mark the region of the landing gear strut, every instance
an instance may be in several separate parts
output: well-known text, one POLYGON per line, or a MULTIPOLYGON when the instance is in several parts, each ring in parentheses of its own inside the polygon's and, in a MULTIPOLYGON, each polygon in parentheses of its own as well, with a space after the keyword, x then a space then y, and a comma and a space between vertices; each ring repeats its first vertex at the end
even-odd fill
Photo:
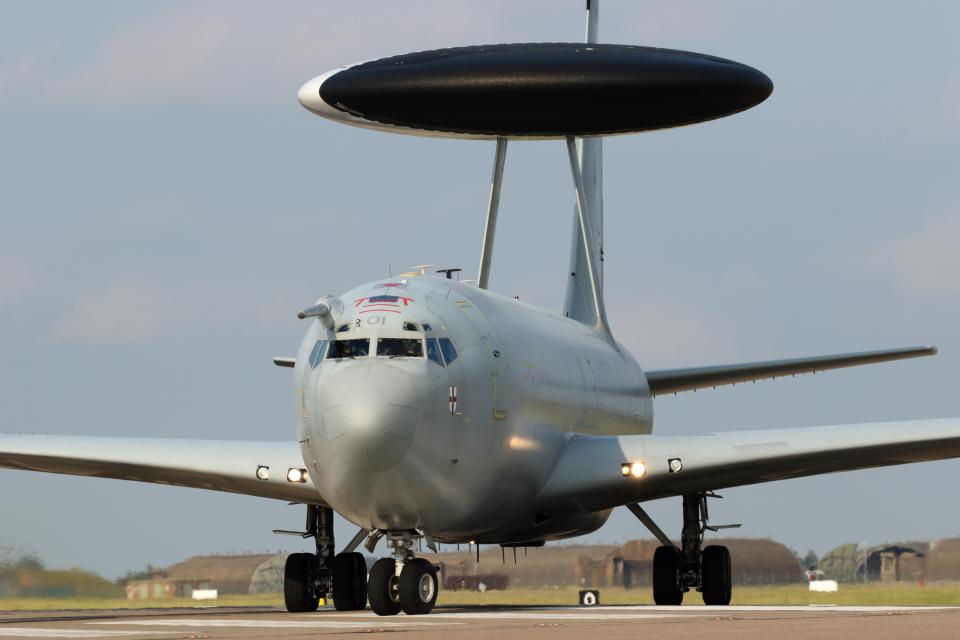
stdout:
POLYGON ((299 553, 288 555, 284 575, 284 597, 287 610, 291 612, 307 612, 317 610, 321 596, 325 597, 332 592, 334 605, 337 610, 360 610, 365 608, 367 599, 366 578, 366 563, 362 553, 335 553, 332 508, 308 504, 306 532, 281 532, 315 538, 316 553, 299 553))
POLYGON ((434 607, 438 592, 438 581, 435 568, 426 560, 413 557, 413 537, 409 531, 391 532, 387 534, 387 544, 392 550, 394 558, 383 558, 377 561, 371 569, 367 587, 372 610, 379 615, 395 615, 402 611, 409 615, 420 615, 429 613, 434 607))
MULTIPOLYGON (((284 578, 284 597, 287 610, 291 612, 307 612, 317 610, 320 598, 331 594, 335 609, 342 611, 361 610, 365 608, 368 597, 372 610, 379 615, 395 615, 402 611, 409 615, 420 615, 429 613, 435 605, 439 588, 436 570, 428 561, 414 557, 413 542, 415 537, 425 536, 429 547, 436 550, 429 536, 417 531, 387 532, 387 546, 391 549, 393 557, 378 560, 367 575, 364 555, 352 551, 334 554, 333 510, 327 507, 309 505, 305 532, 276 531, 306 537, 313 537, 316 543, 316 553, 296 553, 289 556, 286 563, 284 578)), ((383 532, 376 531, 367 537, 370 552, 383 532)), ((352 550, 365 537, 359 533, 347 547, 352 550)))
MULTIPOLYGON (((681 535, 681 548, 677 549, 658 529, 653 533, 665 543, 655 551, 653 565, 653 588, 654 600, 657 605, 678 605, 682 603, 684 593, 692 589, 700 591, 706 605, 728 605, 732 595, 731 555, 725 546, 713 545, 701 548, 705 531, 716 531, 722 528, 733 528, 741 525, 709 525, 707 498, 721 497, 709 492, 683 495, 683 525, 681 535)), ((631 510, 650 527, 649 519, 638 505, 631 505, 631 510)))

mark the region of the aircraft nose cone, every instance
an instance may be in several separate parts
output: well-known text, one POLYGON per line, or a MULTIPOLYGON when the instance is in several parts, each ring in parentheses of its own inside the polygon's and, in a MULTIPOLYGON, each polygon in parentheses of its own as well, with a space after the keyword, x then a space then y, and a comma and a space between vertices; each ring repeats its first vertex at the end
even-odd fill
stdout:
POLYGON ((298 92, 298 99, 302 106, 313 112, 321 111, 325 105, 320 96, 320 89, 324 76, 318 76, 309 80, 301 86, 298 92))
POLYGON ((323 390, 324 400, 323 419, 329 443, 338 456, 352 469, 363 471, 381 471, 389 468, 401 461, 411 447, 420 416, 420 404, 414 378, 396 367, 381 363, 375 365, 346 363, 340 363, 344 369, 336 373, 323 390))

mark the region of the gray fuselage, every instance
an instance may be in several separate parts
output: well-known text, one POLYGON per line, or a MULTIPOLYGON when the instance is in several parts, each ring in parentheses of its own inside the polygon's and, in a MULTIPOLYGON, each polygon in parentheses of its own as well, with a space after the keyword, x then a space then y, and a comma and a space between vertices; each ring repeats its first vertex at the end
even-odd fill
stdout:
POLYGON ((519 543, 581 535, 601 526, 610 512, 539 513, 534 502, 554 466, 569 434, 622 435, 652 432, 652 401, 643 371, 625 349, 610 344, 587 325, 477 287, 431 276, 368 283, 342 295, 331 323, 313 322, 297 355, 294 382, 301 449, 312 480, 323 500, 348 520, 367 529, 396 530, 417 529, 442 542, 519 543), (368 341, 367 354, 344 357, 336 340, 356 340, 354 347, 368 341), (420 342, 420 355, 377 355, 377 350, 404 344, 416 354, 420 342))

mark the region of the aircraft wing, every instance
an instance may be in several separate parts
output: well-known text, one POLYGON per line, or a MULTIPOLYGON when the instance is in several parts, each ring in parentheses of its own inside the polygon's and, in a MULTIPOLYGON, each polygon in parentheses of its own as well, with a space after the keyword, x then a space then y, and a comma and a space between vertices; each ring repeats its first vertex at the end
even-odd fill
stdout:
POLYGON ((324 501, 309 479, 304 483, 290 483, 286 478, 288 469, 304 467, 302 456, 297 442, 164 439, 43 435, 0 433, 0 467, 74 475, 121 479, 230 492, 289 501, 318 504, 324 501), (258 466, 269 466, 269 477, 265 481, 257 477, 258 466))
POLYGON ((909 358, 936 355, 937 347, 927 346, 914 347, 822 356, 703 367, 651 371, 645 373, 653 396, 663 395, 698 389, 807 373, 909 358))
POLYGON ((577 435, 570 437, 563 453, 538 498, 538 507, 548 513, 550 509, 596 511, 642 501, 731 487, 834 472, 960 457, 960 418, 783 429, 739 431, 684 436, 648 435, 604 436, 577 435), (643 461, 648 471, 641 477, 625 477, 621 471, 621 463, 643 461), (682 469, 671 473, 670 459, 680 459, 682 469))

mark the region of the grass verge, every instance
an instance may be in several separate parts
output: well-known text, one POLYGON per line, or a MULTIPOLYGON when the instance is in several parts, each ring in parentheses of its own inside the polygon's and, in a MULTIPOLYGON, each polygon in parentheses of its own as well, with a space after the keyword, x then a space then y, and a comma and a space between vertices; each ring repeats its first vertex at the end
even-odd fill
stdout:
MULTIPOLYGON (((933 583, 922 587, 915 584, 889 585, 872 584, 864 585, 842 585, 837 593, 811 593, 805 585, 769 586, 743 586, 734 588, 733 605, 960 605, 960 583, 933 583)), ((123 599, 97 599, 93 598, 59 599, 30 598, 0 599, 0 611, 37 611, 103 609, 196 608, 216 606, 283 606, 282 594, 260 594, 255 595, 226 595, 215 601, 200 602, 184 599, 131 601, 123 599)), ((441 591, 437 604, 450 606, 463 605, 575 605, 578 601, 578 588, 571 587, 560 589, 509 589, 505 591, 488 591, 484 593, 463 591, 441 591)), ((601 588, 600 600, 604 605, 652 605, 650 590, 646 589, 601 588)), ((699 605, 702 601, 698 593, 692 592, 686 595, 684 604, 699 605)))

